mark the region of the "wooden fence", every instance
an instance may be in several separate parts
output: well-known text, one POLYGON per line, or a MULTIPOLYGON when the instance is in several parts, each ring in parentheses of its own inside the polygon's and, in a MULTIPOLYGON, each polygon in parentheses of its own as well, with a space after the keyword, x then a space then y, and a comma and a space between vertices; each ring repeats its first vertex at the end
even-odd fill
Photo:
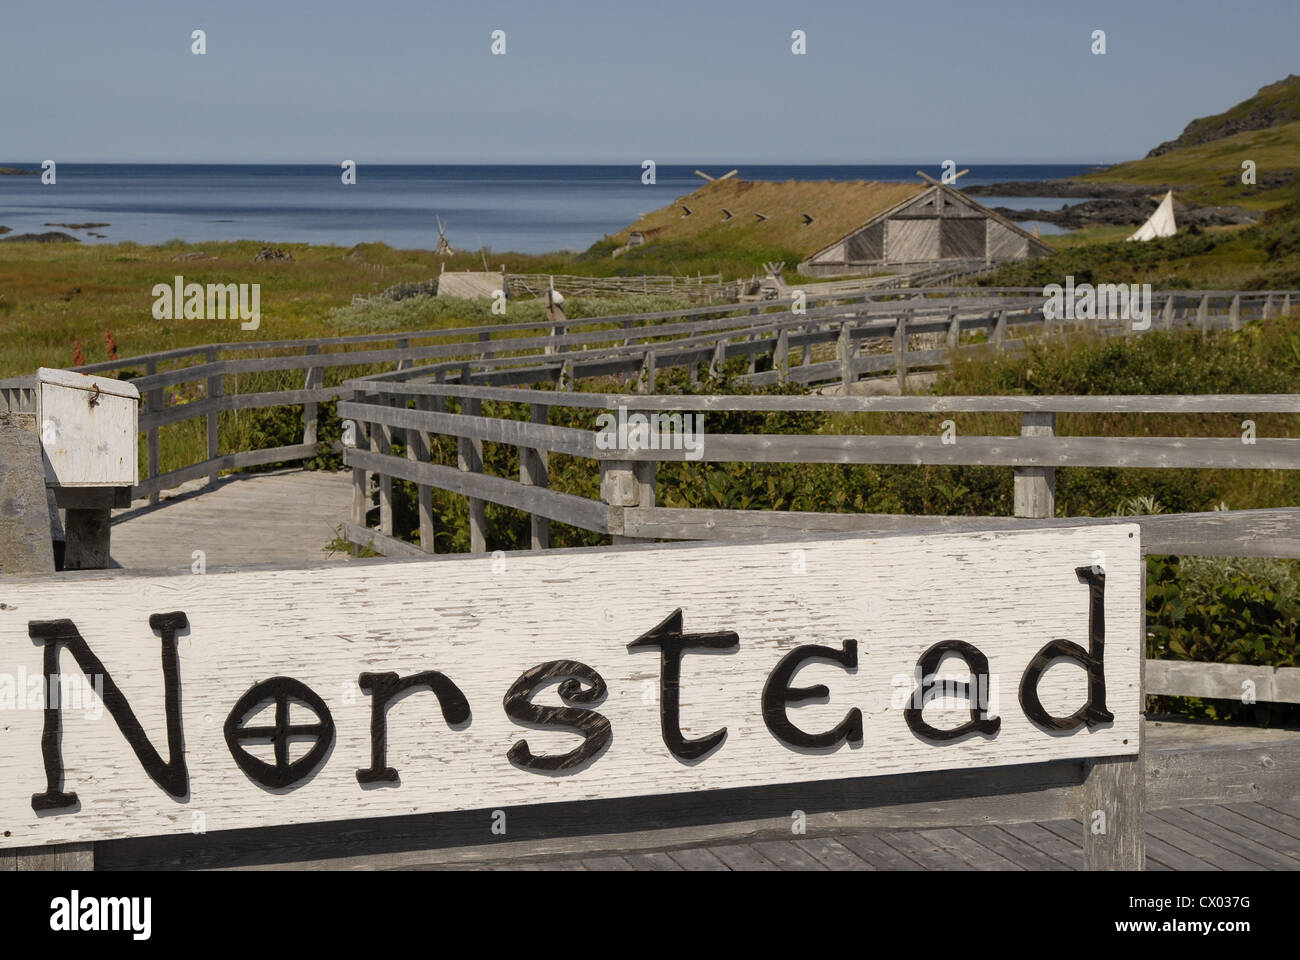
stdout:
MULTIPOLYGON (((485 504, 492 503, 529 513, 533 549, 548 549, 550 521, 610 536, 614 542, 792 538, 853 533, 889 534, 1138 522, 1146 554, 1300 558, 1300 508, 1100 518, 1055 518, 1055 469, 1064 467, 1300 470, 1300 439, 1223 437, 1061 436, 1055 432, 1057 414, 1300 414, 1298 395, 977 397, 860 397, 628 396, 363 379, 351 382, 353 399, 340 403, 339 414, 357 423, 358 446, 344 451, 354 479, 353 515, 344 532, 352 543, 398 557, 428 555, 434 541, 433 488, 467 497, 471 553, 488 549, 485 504), (936 429, 927 435, 849 435, 703 434, 699 439, 699 462, 969 465, 1008 467, 1014 474, 1014 517, 951 517, 662 507, 656 504, 657 464, 694 459, 689 449, 605 448, 598 431, 550 425, 549 410, 558 407, 587 409, 594 413, 692 416, 723 412, 908 412, 934 415, 936 429), (600 501, 548 488, 548 458, 553 452, 590 460, 600 476, 600 501), (947 443, 940 423, 954 414, 1018 413, 1022 424, 1020 436, 955 436, 947 443), (392 480, 416 484, 419 516, 419 546, 394 536, 392 480), (497 477, 484 473, 483 443, 510 444, 519 450, 520 478, 497 477), (456 438, 457 467, 431 462, 432 435, 456 438), (485 400, 526 406, 528 420, 483 416, 485 400), (372 478, 378 495, 378 528, 366 524, 372 505, 372 478), (390 452, 395 441, 405 445, 404 457, 390 452)), ((1153 662, 1147 693, 1214 698, 1252 678, 1263 699, 1300 703, 1300 669, 1153 662)))

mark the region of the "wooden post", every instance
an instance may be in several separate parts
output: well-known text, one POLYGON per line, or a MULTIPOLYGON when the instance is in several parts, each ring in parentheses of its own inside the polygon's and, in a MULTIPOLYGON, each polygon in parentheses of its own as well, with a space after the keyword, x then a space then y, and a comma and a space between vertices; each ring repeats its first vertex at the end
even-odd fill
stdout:
MULTIPOLYGON (((543 447, 533 448, 520 446, 519 450, 520 458, 520 483, 546 488, 549 482, 549 460, 548 453, 543 447)), ((549 519, 531 513, 530 517, 531 537, 531 548, 536 550, 549 549, 549 519)), ((549 421, 549 406, 542 404, 530 404, 530 414, 532 423, 546 425, 549 421)))
MULTIPOLYGON (((159 426, 153 425, 147 430, 147 474, 150 479, 155 479, 159 474, 159 426)), ((146 393, 146 413, 156 413, 162 410, 164 399, 162 388, 151 388, 146 393)), ((146 362, 146 376, 156 375, 158 371, 157 360, 151 359, 146 362)), ((158 504, 161 495, 156 489, 148 495, 150 504, 158 504)))
MULTIPOLYGON (((486 553, 486 527, 485 500, 469 497, 470 553, 486 553)), ((475 438, 457 437, 458 465, 462 471, 478 474, 483 474, 483 441, 475 438)), ((481 401, 476 398, 462 398, 462 416, 479 416, 481 411, 481 401)))
MULTIPOLYGON (((370 504, 369 479, 367 471, 358 467, 353 467, 352 474, 353 497, 352 502, 352 521, 355 526, 362 528, 367 527, 367 516, 370 504)), ((368 425, 365 421, 354 420, 355 430, 355 448, 369 450, 373 447, 370 442, 368 425)), ((362 545, 354 544, 352 553, 356 555, 362 545)))
POLYGON ((1273 307, 1273 297, 1271 293, 1269 293, 1266 299, 1263 310, 1263 319, 1267 320, 1272 317, 1273 307))
MULTIPOLYGON (((434 528, 432 508, 432 485, 417 483, 417 505, 419 524, 420 548, 428 553, 434 553, 434 528)), ((417 462, 431 462, 431 447, 425 430, 406 429, 405 433, 406 441, 406 452, 408 459, 417 462)), ((418 394, 415 398, 415 406, 417 410, 428 411, 432 409, 431 397, 418 394)))
POLYGON ((1086 870, 1114 870, 1141 871, 1146 869, 1145 850, 1146 777, 1145 766, 1145 720, 1141 713, 1145 706, 1146 608, 1147 593, 1144 561, 1139 591, 1140 597, 1138 622, 1130 627, 1138 632, 1139 666, 1138 754, 1130 756, 1085 760, 1085 780, 1081 789, 1081 819, 1084 827, 1083 836, 1084 865, 1086 870))
MULTIPOLYGON (((385 469, 378 472, 379 484, 380 532, 387 536, 393 536, 393 504, 392 500, 393 478, 385 469)), ((392 454, 393 428, 387 423, 377 423, 377 434, 373 434, 378 446, 378 453, 385 457, 392 454)), ((393 400, 384 396, 379 403, 383 406, 393 406, 393 400)))
MULTIPOLYGON (((810 340, 806 340, 801 352, 801 366, 808 366, 812 361, 812 349, 813 345, 810 340)), ((812 325, 812 327, 806 326, 802 328, 805 337, 816 331, 816 325, 812 325)))
MULTIPOLYGON (((407 357, 403 357, 398 360, 396 369, 401 372, 411 366, 411 360, 407 357)), ((409 349, 410 343, 409 338, 397 338, 397 347, 400 351, 409 349)), ((308 353, 313 351, 309 348, 308 353)))
POLYGON ((1230 326, 1233 331, 1238 331, 1242 329, 1241 312, 1241 298, 1239 294, 1234 296, 1231 302, 1229 317, 1230 319, 1230 326))
POLYGON ((845 396, 850 395, 851 386, 854 381, 853 344, 849 323, 841 323, 837 351, 840 367, 842 390, 845 396))
MULTIPOLYGON (((207 448, 207 460, 215 460, 219 455, 219 410, 211 409, 206 416, 207 448)), ((224 377, 219 374, 206 378, 206 397, 210 402, 224 395, 224 377)), ((209 347, 204 354, 206 362, 213 365, 218 361, 218 350, 214 347, 209 347)), ((208 475, 208 486, 214 486, 219 480, 220 470, 214 467, 208 475)))
MULTIPOLYGON (((643 489, 647 486, 647 475, 649 489, 653 492, 655 479, 634 461, 600 461, 601 474, 600 493, 602 501, 612 508, 622 509, 639 506, 643 489)), ((646 538, 630 537, 615 533, 612 537, 612 543, 644 542, 646 538)), ((617 522, 615 527, 622 529, 622 522, 617 522)))
POLYGON ((994 315, 993 334, 992 339, 995 350, 1002 352, 1005 348, 1007 319, 1005 310, 995 310, 994 315))
POLYGON ((779 382, 784 383, 788 382, 789 372, 789 334, 787 328, 782 327, 777 336, 773 356, 773 367, 777 370, 779 382))
POLYGON ((1209 330, 1209 319, 1208 315, 1209 295, 1207 294, 1202 296, 1197 312, 1198 328, 1202 337, 1208 336, 1209 330))
POLYGON ((952 310, 949 315, 947 338, 947 346, 949 350, 954 352, 958 350, 960 345, 960 322, 957 310, 952 310))
MULTIPOLYGON (((1014 468, 1014 515, 1018 517, 1035 518, 1050 518, 1054 516, 1055 468, 1024 466, 1014 468)), ((1022 414, 1022 436, 1055 436, 1055 413, 1027 412, 1022 414)))
POLYGON ((647 349, 643 357, 640 392, 644 394, 655 394, 657 385, 656 355, 654 350, 647 349))
POLYGON ((908 338, 907 327, 911 311, 905 311, 899 315, 896 321, 893 348, 894 359, 899 395, 904 395, 906 391, 908 338))
POLYGON ((1174 320, 1176 303, 1176 294, 1171 292, 1167 298, 1162 316, 1161 326, 1167 330, 1172 328, 1174 324, 1174 320))
POLYGON ((713 356, 709 368, 709 376, 713 379, 720 379, 724 374, 726 358, 726 338, 720 337, 715 345, 713 356))
MULTIPOLYGON (((303 404, 304 425, 303 444, 318 444, 319 403, 315 401, 310 401, 303 404)), ((323 385, 324 369, 320 367, 309 367, 306 371, 304 377, 304 389, 309 390, 319 389, 323 385)), ((319 355, 319 346, 315 344, 307 345, 306 351, 307 355, 319 355)))

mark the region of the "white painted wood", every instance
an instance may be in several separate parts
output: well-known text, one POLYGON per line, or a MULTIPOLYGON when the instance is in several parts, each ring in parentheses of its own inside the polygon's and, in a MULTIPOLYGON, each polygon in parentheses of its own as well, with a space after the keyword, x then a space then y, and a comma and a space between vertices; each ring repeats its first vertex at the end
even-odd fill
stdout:
MULTIPOLYGON (((42 709, 6 709, 0 741, 0 810, 6 847, 189 832, 199 812, 208 830, 665 793, 1130 754, 1138 745, 1141 567, 1137 526, 1032 531, 573 552, 563 558, 525 553, 441 562, 434 577, 426 561, 280 571, 133 578, 88 575, 76 583, 9 581, 0 617, 0 677, 40 677, 43 649, 28 638, 27 622, 70 617, 117 683, 157 749, 166 755, 160 643, 146 624, 150 613, 182 610, 192 626, 178 641, 190 796, 178 803, 149 780, 109 714, 65 704, 63 722, 64 788, 81 797, 76 813, 36 816, 29 802, 47 786, 40 753, 42 709), (334 747, 316 774, 293 788, 271 791, 252 783, 234 764, 221 730, 231 706, 254 684, 276 675, 298 678, 325 700, 337 725, 334 747), (1058 636, 1087 646, 1088 591, 1074 570, 1097 561, 1096 550, 1106 554, 1107 704, 1116 716, 1113 725, 1051 734, 1028 722, 1016 700, 1021 674, 1038 649, 1058 636), (524 738, 535 753, 565 753, 579 744, 575 733, 519 727, 505 715, 501 700, 520 674, 537 664, 570 657, 599 670, 610 690, 598 709, 612 723, 612 743, 593 763, 573 773, 540 774, 512 766, 505 754, 524 738), (894 696, 905 697, 920 653, 944 638, 971 642, 988 657, 1002 726, 997 735, 934 745, 911 735, 894 696), (824 752, 786 747, 768 731, 761 718, 761 690, 780 658, 801 644, 839 646, 848 637, 859 641, 859 668, 851 673, 824 661, 806 664, 793 679, 795 686, 828 685, 829 700, 790 707, 789 715, 804 731, 828 730, 855 706, 864 714, 864 743, 824 752), (667 752, 660 735, 658 654, 626 647, 680 606, 686 632, 735 630, 741 639, 737 651, 686 655, 683 665, 682 730, 691 739, 727 726, 727 741, 700 761, 684 764, 667 752), (370 764, 370 701, 355 685, 363 671, 442 671, 464 691, 473 712, 467 727, 450 730, 427 689, 394 702, 388 713, 388 763, 401 773, 399 786, 360 787, 354 773, 370 764)), ((1040 690, 1046 709, 1063 716, 1081 705, 1087 684, 1082 669, 1062 662, 1047 669, 1040 690)), ((969 717, 965 700, 927 706, 924 718, 938 726, 955 726, 969 717)), ((939 668, 941 677, 967 678, 962 662, 950 658, 939 668)), ((534 703, 558 704, 553 684, 537 692, 534 703)), ((64 650, 60 666, 78 677, 72 656, 64 650)))
POLYGON ((130 383, 68 371, 42 368, 38 371, 37 416, 45 459, 46 485, 71 487, 84 486, 131 486, 138 483, 138 390, 130 383))

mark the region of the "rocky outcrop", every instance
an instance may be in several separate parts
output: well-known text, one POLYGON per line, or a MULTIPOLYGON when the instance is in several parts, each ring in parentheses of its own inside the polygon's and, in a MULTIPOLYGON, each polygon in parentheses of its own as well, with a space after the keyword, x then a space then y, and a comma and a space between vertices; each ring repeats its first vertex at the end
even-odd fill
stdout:
POLYGON ((256 263, 263 262, 292 262, 294 259, 292 255, 276 248, 267 247, 262 249, 259 253, 255 255, 252 262, 256 263))
POLYGON ((45 243, 61 243, 65 242, 78 243, 79 239, 63 232, 52 231, 38 234, 25 233, 12 236, 5 236, 0 238, 0 242, 18 242, 23 241, 45 243))
POLYGON ((1177 148, 1197 145, 1229 137, 1244 132, 1271 128, 1293 122, 1300 118, 1300 76, 1290 75, 1283 80, 1260 89, 1256 95, 1224 113, 1191 121, 1178 138, 1163 143, 1149 151, 1145 158, 1158 157, 1177 148))
MULTIPOLYGON (((1144 192, 1143 198, 1095 200, 1073 205, 1063 205, 1056 210, 1034 209, 1020 211, 998 206, 994 210, 1004 217, 1017 221, 1037 220, 1070 229, 1096 225, 1134 225, 1143 223, 1156 207, 1144 192)), ((1216 206, 1196 207, 1179 202, 1175 196, 1175 218, 1180 227, 1195 224, 1202 227, 1251 224, 1257 222, 1260 213, 1236 206, 1216 206)))

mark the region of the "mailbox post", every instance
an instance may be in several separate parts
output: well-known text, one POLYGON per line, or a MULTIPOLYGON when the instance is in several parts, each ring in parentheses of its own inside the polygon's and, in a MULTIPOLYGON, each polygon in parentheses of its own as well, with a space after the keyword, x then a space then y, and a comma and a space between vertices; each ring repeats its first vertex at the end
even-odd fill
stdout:
POLYGON ((64 569, 100 569, 108 566, 110 546, 110 516, 112 507, 130 505, 130 488, 138 483, 138 423, 139 391, 128 382, 56 369, 41 368, 37 374, 36 417, 42 447, 46 486, 53 492, 56 505, 66 511, 64 569))

